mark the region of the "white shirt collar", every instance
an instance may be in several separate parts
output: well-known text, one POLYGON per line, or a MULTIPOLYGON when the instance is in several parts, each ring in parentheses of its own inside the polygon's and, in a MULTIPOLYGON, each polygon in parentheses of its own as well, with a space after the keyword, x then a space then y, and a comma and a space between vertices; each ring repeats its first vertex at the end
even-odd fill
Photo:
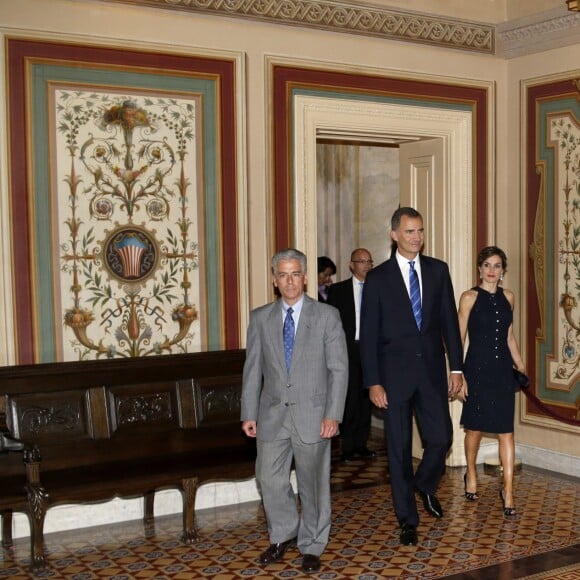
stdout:
MULTIPOLYGON (((409 274, 410 272, 410 260, 402 256, 397 249, 397 251, 395 255, 407 290, 408 292, 410 288, 409 274)), ((414 262, 414 268, 418 275, 419 282, 421 289, 421 293, 423 289, 422 286, 421 263, 420 264, 419 253, 413 260, 414 262)))
MULTIPOLYGON (((291 306, 293 310, 293 318, 296 322, 300 315, 301 310, 304 303, 304 295, 302 295, 300 299, 293 305, 291 306)), ((290 306, 281 298, 282 312, 285 317, 287 311, 290 306)))
MULTIPOLYGON (((395 256, 402 272, 408 273, 410 267, 409 263, 411 260, 402 256, 397 249, 395 256)), ((413 260, 414 262, 415 269, 420 274, 420 263, 419 254, 417 254, 413 260)))

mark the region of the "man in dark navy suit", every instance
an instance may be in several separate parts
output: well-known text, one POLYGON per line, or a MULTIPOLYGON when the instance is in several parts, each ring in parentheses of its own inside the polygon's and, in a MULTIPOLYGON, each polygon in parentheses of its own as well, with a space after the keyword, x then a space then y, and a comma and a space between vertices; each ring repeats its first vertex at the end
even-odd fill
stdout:
POLYGON ((454 294, 447 263, 420 254, 424 241, 423 216, 413 208, 403 207, 395 211, 391 220, 391 237, 398 247, 391 258, 368 273, 365 283, 362 302, 360 343, 364 385, 368 388, 372 403, 383 410, 385 430, 394 507, 400 526, 400 542, 405 545, 416 545, 419 519, 414 492, 419 493, 427 512, 436 517, 442 517, 443 511, 436 495, 436 491, 445 466, 445 458, 452 441, 452 426, 449 410, 449 397, 455 396, 462 387, 462 349, 454 294), (424 447, 423 458, 414 474, 412 463, 412 421, 414 411, 424 447), (447 379, 445 349, 448 355, 451 373, 447 379))
POLYGON ((362 373, 359 344, 360 312, 362 293, 367 273, 371 270, 373 262, 370 252, 364 248, 357 248, 351 253, 349 267, 352 277, 340 282, 332 284, 329 288, 327 303, 336 307, 339 311, 347 343, 349 363, 349 378, 347 395, 343 419, 340 429, 342 444, 341 461, 347 462, 356 457, 365 458, 374 458, 377 454, 367 447, 371 423, 371 404, 368 391, 362 387, 362 373))

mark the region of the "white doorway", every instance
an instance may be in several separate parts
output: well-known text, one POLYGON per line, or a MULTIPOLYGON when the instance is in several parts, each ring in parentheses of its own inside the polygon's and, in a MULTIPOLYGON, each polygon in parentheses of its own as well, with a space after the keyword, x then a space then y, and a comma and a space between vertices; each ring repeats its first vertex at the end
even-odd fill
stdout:
MULTIPOLYGON (((457 300, 462 290, 470 285, 474 242, 474 227, 473 216, 474 198, 472 168, 473 150, 472 112, 440 108, 327 98, 298 95, 294 97, 294 229, 293 236, 297 247, 304 250, 310 262, 314 263, 319 254, 318 247, 317 141, 321 139, 348 140, 354 135, 362 136, 369 143, 393 139, 413 144, 400 154, 400 203, 417 207, 423 213, 426 229, 426 243, 429 254, 444 260, 449 263, 457 300)), ((454 444, 448 461, 449 465, 464 465, 462 444, 454 444)), ((458 425, 460 409, 456 403, 451 403, 451 413, 454 425, 458 425)), ((421 455, 420 440, 415 432, 414 443, 414 455, 421 455)), ((388 243, 388 221, 384 228, 385 243, 388 243)), ((460 431, 455 428, 455 438, 460 431)))

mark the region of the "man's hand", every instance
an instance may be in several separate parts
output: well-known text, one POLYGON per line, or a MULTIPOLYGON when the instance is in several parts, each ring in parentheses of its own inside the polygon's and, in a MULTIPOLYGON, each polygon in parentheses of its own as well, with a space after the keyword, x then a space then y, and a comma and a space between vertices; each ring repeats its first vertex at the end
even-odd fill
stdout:
POLYGON ((468 396, 468 387, 467 383, 464 378, 464 380, 463 385, 460 390, 457 396, 460 400, 464 402, 467 400, 468 396))
POLYGON ((247 436, 252 438, 256 438, 257 426, 256 421, 246 421, 242 422, 242 429, 247 436))
POLYGON ((329 439, 333 437, 338 434, 338 425, 339 425, 338 421, 331 419, 324 418, 322 421, 320 437, 329 439))
POLYGON ((371 401, 376 407, 384 409, 388 408, 388 402, 386 392, 382 386, 377 384, 369 387, 369 397, 371 401))
POLYGON ((463 374, 458 372, 456 373, 450 373, 449 378, 449 386, 448 391, 449 397, 453 398, 459 393, 463 386, 463 374))

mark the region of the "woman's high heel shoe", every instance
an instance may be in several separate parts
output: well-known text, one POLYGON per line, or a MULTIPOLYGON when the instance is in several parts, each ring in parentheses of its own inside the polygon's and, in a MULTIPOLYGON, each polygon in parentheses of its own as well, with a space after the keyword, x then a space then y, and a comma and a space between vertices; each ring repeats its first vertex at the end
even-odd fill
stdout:
POLYGON ((517 511, 515 507, 510 507, 506 506, 505 501, 503 489, 500 489, 500 498, 502 502, 504 516, 508 517, 512 517, 517 515, 517 511))
POLYGON ((479 496, 477 492, 478 491, 472 492, 468 492, 466 488, 467 488, 467 473, 465 473, 464 476, 464 488, 465 496, 466 500, 471 501, 475 501, 479 500, 479 496))

